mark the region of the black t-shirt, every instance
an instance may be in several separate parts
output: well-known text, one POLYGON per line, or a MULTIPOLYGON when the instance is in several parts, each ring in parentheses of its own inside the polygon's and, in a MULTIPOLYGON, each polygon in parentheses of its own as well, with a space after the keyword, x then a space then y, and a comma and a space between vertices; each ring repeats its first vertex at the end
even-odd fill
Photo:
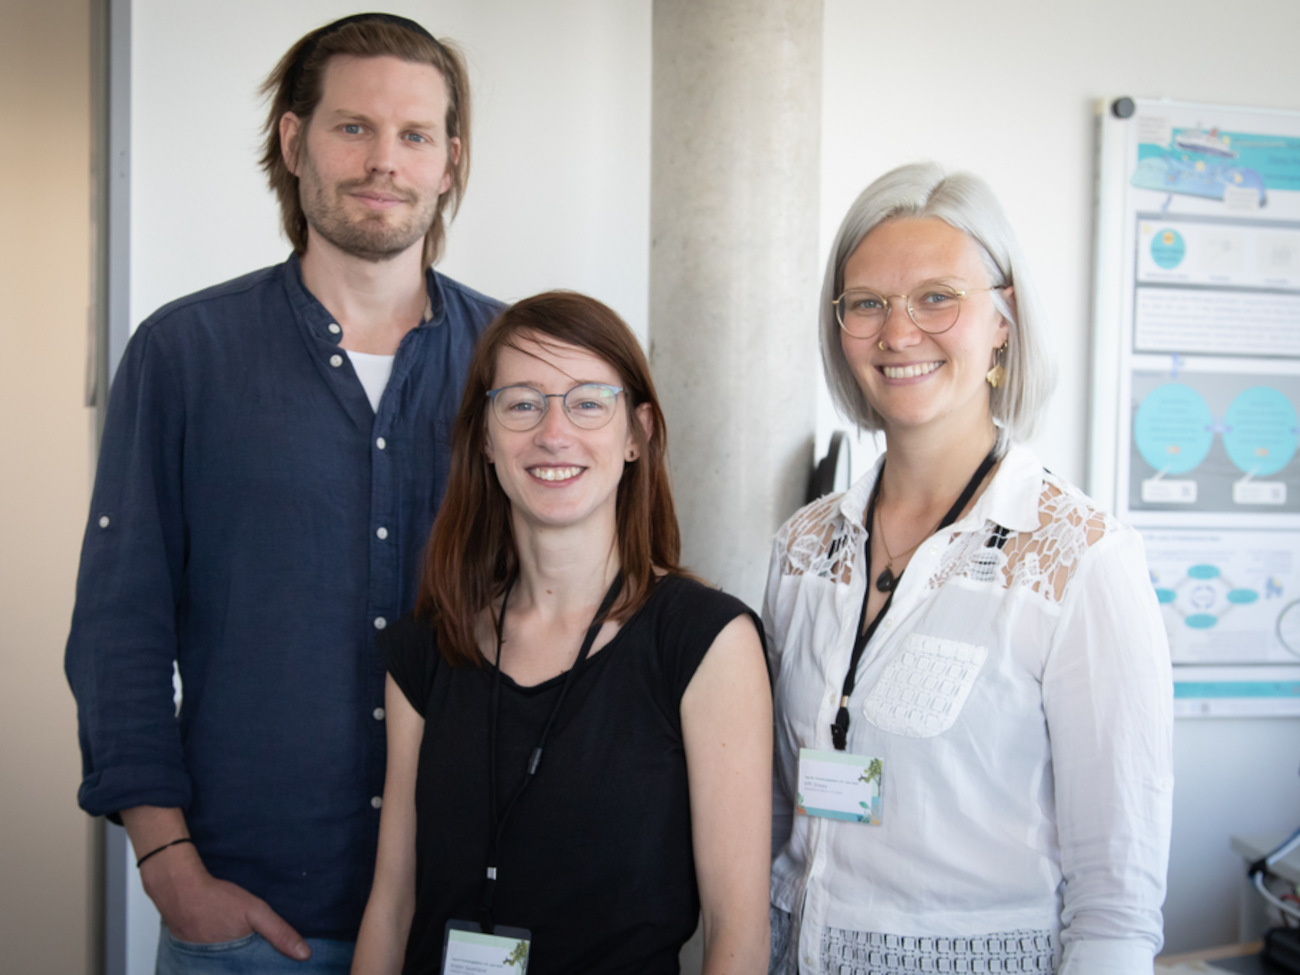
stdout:
MULTIPOLYGON (((530 930, 529 975, 592 973, 677 973, 679 950, 696 928, 699 906, 693 859, 687 773, 680 718, 681 697, 715 637, 734 617, 751 612, 741 601, 688 579, 668 576, 659 581, 648 603, 575 672, 569 692, 552 730, 538 772, 509 815, 497 858, 496 923, 530 930)), ((476 920, 490 842, 489 761, 491 667, 447 666, 430 627, 407 617, 381 634, 379 644, 394 680, 425 720, 416 787, 417 830, 416 904, 403 971, 409 975, 439 971, 446 920, 476 920)), ((502 674, 497 757, 497 805, 500 813, 521 785, 528 760, 560 690, 563 674, 533 687, 521 687, 502 674)))

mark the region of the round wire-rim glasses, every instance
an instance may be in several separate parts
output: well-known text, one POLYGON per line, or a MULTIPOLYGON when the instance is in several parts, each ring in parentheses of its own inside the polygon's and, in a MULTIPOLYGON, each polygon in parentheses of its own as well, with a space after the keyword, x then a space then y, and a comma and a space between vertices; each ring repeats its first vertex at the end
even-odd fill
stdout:
POLYGON ((971 294, 1003 290, 1006 285, 960 290, 941 284, 928 284, 910 294, 883 295, 872 290, 859 288, 847 289, 832 302, 839 325, 849 335, 856 338, 873 338, 882 331, 893 309, 892 298, 902 298, 910 320, 922 331, 932 335, 941 334, 951 329, 959 319, 962 299, 971 294))
POLYGON ((601 383, 588 382, 576 385, 563 394, 546 394, 531 386, 520 384, 506 386, 487 391, 495 416, 505 428, 516 431, 531 430, 540 424, 548 411, 550 399, 560 399, 564 413, 575 426, 584 429, 597 429, 609 423, 615 412, 618 397, 623 391, 622 387, 601 383))

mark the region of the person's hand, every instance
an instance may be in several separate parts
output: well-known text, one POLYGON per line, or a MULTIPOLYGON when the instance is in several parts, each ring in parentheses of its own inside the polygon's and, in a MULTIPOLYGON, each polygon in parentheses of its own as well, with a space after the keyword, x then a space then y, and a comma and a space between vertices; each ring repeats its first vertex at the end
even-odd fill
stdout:
POLYGON ((188 844, 163 851, 141 866, 140 871, 145 891, 154 903, 170 933, 179 940, 192 943, 209 944, 235 940, 256 932, 284 955, 297 960, 306 960, 311 951, 301 936, 264 901, 235 884, 215 878, 207 871, 193 846, 188 844))

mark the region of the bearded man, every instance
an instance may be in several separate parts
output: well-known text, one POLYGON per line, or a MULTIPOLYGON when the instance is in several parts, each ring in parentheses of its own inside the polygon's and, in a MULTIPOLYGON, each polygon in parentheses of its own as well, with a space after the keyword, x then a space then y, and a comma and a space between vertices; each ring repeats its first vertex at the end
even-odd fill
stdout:
POLYGON ((463 59, 415 22, 385 14, 361 14, 312 31, 289 50, 263 86, 270 100, 263 160, 294 253, 287 261, 168 304, 140 325, 128 347, 111 392, 65 664, 77 702, 85 774, 78 798, 85 811, 122 821, 131 839, 145 889, 163 916, 159 972, 346 971, 372 877, 385 769, 384 667, 373 647, 374 632, 412 608, 420 554, 442 495, 450 461, 450 433, 475 339, 501 305, 431 269, 466 186, 470 158, 469 93, 463 59), (174 703, 173 665, 182 682, 179 710, 174 703))

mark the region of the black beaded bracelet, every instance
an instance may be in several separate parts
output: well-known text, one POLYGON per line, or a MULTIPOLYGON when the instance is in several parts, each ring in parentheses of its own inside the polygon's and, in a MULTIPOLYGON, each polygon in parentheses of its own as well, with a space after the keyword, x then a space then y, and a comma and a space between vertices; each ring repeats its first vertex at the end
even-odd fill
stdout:
POLYGON ((157 854, 171 847, 181 844, 188 843, 192 844, 193 840, 189 837, 183 837, 162 845, 140 857, 136 862, 137 870, 146 861, 157 854))

